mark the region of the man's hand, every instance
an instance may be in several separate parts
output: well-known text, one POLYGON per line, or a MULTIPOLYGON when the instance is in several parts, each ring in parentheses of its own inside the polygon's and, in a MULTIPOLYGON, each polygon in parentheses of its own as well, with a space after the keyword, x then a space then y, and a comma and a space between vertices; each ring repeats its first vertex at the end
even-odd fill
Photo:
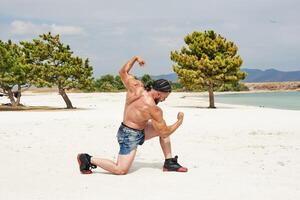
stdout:
POLYGON ((145 65, 145 61, 141 58, 142 57, 136 56, 136 60, 141 67, 145 65))
POLYGON ((177 116, 177 119, 182 122, 184 117, 184 113, 183 112, 179 112, 177 116))

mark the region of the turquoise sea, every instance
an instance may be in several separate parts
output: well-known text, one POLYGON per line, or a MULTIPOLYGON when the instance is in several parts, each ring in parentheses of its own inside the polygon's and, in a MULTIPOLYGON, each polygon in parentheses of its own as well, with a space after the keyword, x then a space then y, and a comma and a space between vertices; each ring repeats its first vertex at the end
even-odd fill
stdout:
POLYGON ((215 95, 215 102, 230 104, 247 105, 262 107, 293 110, 300 110, 300 91, 291 91, 287 92, 271 92, 249 93, 245 93, 225 94, 221 94, 215 95))

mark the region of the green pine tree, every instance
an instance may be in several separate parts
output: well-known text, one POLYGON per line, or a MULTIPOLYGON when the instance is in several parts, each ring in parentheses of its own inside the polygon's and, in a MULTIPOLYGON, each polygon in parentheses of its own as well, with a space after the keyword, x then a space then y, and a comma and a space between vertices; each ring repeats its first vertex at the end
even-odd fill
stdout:
POLYGON ((192 34, 188 34, 184 39, 187 46, 182 47, 180 51, 171 51, 171 60, 175 62, 173 69, 178 75, 180 83, 184 85, 186 88, 191 90, 196 89, 207 89, 209 93, 209 108, 215 108, 213 91, 225 84, 231 83, 233 84, 246 77, 246 73, 240 71, 240 67, 242 64, 241 56, 237 55, 238 47, 233 42, 225 40, 225 38, 211 30, 203 32, 193 32, 192 34))
POLYGON ((82 58, 73 55, 73 53, 68 45, 64 45, 60 40, 59 35, 53 35, 49 32, 48 34, 42 34, 38 39, 34 39, 32 42, 20 42, 24 47, 25 52, 26 56, 26 63, 31 65, 32 69, 31 73, 35 75, 34 83, 37 87, 41 87, 48 86, 48 87, 57 86, 59 93, 62 97, 66 104, 68 109, 72 109, 73 106, 69 98, 66 93, 67 90, 74 89, 83 89, 87 90, 92 89, 92 83, 93 79, 92 77, 93 69, 90 65, 88 59, 83 60, 82 58))
POLYGON ((29 66, 26 65, 24 61, 24 55, 21 48, 16 44, 12 43, 12 41, 4 42, 0 40, 0 87, 5 95, 7 95, 10 100, 12 106, 15 107, 20 105, 21 91, 22 86, 27 84, 30 78, 28 73, 30 70, 29 66), (17 87, 17 91, 13 91, 13 87, 17 87))

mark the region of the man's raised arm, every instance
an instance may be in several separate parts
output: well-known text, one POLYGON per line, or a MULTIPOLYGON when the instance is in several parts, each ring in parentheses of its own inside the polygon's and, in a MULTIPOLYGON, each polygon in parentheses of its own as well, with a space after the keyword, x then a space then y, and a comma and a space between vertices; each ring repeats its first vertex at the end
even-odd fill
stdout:
POLYGON ((146 63, 145 62, 142 58, 138 56, 135 56, 132 58, 120 69, 119 74, 121 78, 122 81, 127 89, 129 89, 133 87, 134 85, 139 84, 137 81, 138 80, 135 80, 133 75, 129 74, 129 72, 133 66, 135 62, 138 62, 140 66, 142 66, 146 63))

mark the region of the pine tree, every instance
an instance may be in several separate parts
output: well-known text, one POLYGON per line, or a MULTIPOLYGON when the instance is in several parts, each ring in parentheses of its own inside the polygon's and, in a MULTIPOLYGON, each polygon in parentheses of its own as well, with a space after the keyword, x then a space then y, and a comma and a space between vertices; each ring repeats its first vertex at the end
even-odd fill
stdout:
POLYGON ((5 95, 7 95, 10 100, 12 106, 15 107, 20 105, 21 91, 22 86, 26 85, 29 81, 30 77, 29 77, 28 73, 31 69, 25 64, 24 59, 24 55, 21 48, 16 44, 12 43, 9 39, 7 43, 0 40, 0 87, 5 95), (12 88, 17 87, 17 91, 14 92, 12 88))
POLYGON ((237 55, 238 47, 233 42, 225 40, 225 38, 211 30, 203 32, 193 32, 192 34, 188 34, 184 39, 187 46, 182 47, 180 51, 171 51, 171 60, 175 62, 173 69, 178 75, 180 83, 184 85, 186 88, 191 90, 196 89, 207 89, 209 93, 209 108, 215 108, 213 92, 224 84, 232 83, 233 84, 245 78, 246 73, 240 71, 240 67, 242 64, 241 56, 237 55))
POLYGON ((50 33, 41 35, 40 35, 38 39, 35 39, 31 42, 20 42, 24 47, 26 58, 26 63, 32 67, 31 73, 35 76, 34 80, 35 80, 34 84, 38 87, 49 86, 47 87, 57 86, 59 93, 62 97, 66 104, 68 109, 72 109, 73 106, 69 98, 66 93, 66 91, 74 88, 79 89, 84 89, 88 90, 92 85, 93 78, 92 77, 93 69, 90 65, 88 59, 83 60, 82 58, 73 55, 73 53, 68 45, 64 45, 60 40, 59 34, 54 36, 50 33))

